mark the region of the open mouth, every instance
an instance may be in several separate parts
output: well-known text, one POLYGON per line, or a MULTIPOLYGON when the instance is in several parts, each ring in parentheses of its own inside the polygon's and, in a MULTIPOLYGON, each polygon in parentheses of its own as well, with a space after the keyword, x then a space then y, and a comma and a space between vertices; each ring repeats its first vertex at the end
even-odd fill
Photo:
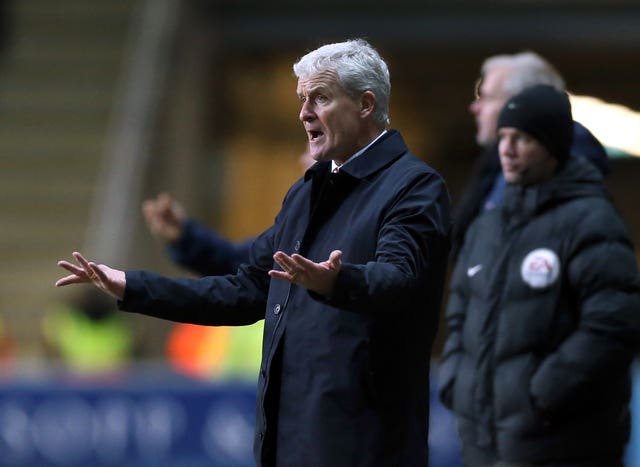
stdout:
POLYGON ((322 132, 313 130, 309 130, 311 131, 308 131, 309 140, 310 142, 314 142, 318 140, 323 134, 322 132))

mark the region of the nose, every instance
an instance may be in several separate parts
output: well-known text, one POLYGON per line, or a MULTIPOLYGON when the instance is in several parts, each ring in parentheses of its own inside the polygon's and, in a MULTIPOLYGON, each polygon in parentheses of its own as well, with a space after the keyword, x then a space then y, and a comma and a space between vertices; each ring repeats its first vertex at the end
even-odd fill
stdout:
POLYGON ((303 122, 305 121, 309 121, 313 119, 314 113, 313 115, 312 109, 308 100, 302 103, 299 115, 299 119, 303 122))
POLYGON ((499 153, 502 157, 511 158, 515 157, 515 147, 513 139, 507 136, 502 136, 504 137, 499 137, 499 153))
POLYGON ((478 113, 479 111, 480 105, 480 101, 479 99, 475 99, 470 103, 469 108, 470 113, 474 114, 474 115, 478 113))

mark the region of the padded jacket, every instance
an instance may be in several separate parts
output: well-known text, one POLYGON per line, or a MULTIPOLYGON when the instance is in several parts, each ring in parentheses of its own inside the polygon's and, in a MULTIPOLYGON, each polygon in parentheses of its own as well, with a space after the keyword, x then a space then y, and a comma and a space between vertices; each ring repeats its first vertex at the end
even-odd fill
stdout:
POLYGON ((630 430, 629 402, 630 394, 629 366, 640 341, 640 283, 635 255, 625 226, 606 195, 601 174, 583 159, 571 158, 550 181, 534 186, 508 186, 504 205, 479 216, 469 230, 453 276, 447 311, 449 331, 440 366, 440 394, 444 404, 455 412, 462 441, 494 453, 501 461, 530 463, 601 458, 621 458, 630 430))

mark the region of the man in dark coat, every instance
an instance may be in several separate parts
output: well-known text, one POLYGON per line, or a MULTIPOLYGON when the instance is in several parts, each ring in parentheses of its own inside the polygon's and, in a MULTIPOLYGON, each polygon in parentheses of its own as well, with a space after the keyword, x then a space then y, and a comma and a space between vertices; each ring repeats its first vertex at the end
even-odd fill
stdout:
POLYGON ((366 41, 356 40, 324 46, 307 54, 294 65, 301 105, 300 118, 307 133, 311 155, 317 162, 289 190, 274 224, 253 242, 250 263, 242 265, 236 275, 172 280, 144 272, 120 271, 85 260, 78 252, 74 256, 79 265, 64 261, 58 263, 72 274, 57 281, 57 286, 88 282, 119 299, 121 308, 171 320, 214 325, 242 325, 265 319, 263 356, 258 386, 256 430, 254 449, 257 466, 327 467, 388 466, 406 467, 427 465, 427 447, 430 350, 435 334, 448 253, 450 224, 448 195, 443 180, 434 170, 411 154, 397 130, 386 130, 390 85, 387 65, 366 41))
POLYGON ((455 269, 447 309, 448 336, 440 365, 440 394, 444 404, 456 413, 465 466, 514 465, 590 467, 622 467, 623 452, 630 433, 630 363, 640 343, 640 279, 633 248, 624 224, 607 197, 600 171, 582 158, 569 157, 573 131, 571 109, 567 95, 547 85, 533 86, 507 101, 498 121, 500 161, 507 185, 503 204, 477 218, 468 232, 455 269))
MULTIPOLYGON (((496 128, 498 115, 504 104, 509 98, 531 86, 539 84, 547 84, 564 91, 565 85, 563 78, 553 66, 542 57, 532 52, 522 52, 511 55, 497 55, 487 58, 483 63, 481 69, 481 77, 477 84, 475 100, 470 104, 469 110, 474 115, 477 129, 476 142, 482 149, 474 164, 471 175, 461 196, 455 206, 453 218, 452 252, 451 257, 455 260, 463 243, 466 231, 477 216, 498 206, 502 201, 504 190, 506 184, 501 170, 496 139, 497 135, 496 128)), ((605 176, 609 173, 609 162, 605 149, 589 130, 579 123, 574 121, 574 136, 570 156, 585 158, 595 165, 605 176)))

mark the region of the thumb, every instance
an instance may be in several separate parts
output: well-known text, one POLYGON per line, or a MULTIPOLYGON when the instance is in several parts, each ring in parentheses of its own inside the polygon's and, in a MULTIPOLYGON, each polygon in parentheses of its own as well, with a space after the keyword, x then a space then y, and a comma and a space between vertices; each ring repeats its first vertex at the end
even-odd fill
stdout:
POLYGON ((343 252, 339 250, 335 250, 330 253, 329 260, 329 262, 332 268, 339 269, 341 264, 342 253, 343 252))

